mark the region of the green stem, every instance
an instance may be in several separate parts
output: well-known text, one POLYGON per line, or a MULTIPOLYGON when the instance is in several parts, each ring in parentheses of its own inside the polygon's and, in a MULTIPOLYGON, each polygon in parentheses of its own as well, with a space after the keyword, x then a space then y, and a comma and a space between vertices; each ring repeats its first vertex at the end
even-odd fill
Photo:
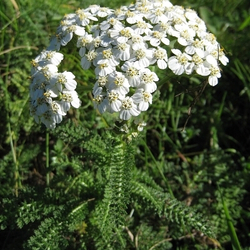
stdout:
MULTIPOLYGON (((9 135, 10 140, 10 144, 12 155, 13 160, 15 168, 14 173, 14 180, 15 184, 14 187, 15 191, 15 195, 18 196, 18 191, 21 186, 20 176, 19 171, 19 167, 16 155, 16 150, 14 145, 13 132, 11 128, 11 123, 10 116, 11 118, 10 99, 8 90, 9 78, 9 73, 10 57, 11 57, 9 52, 7 55, 7 59, 6 63, 7 67, 6 69, 6 73, 5 86, 3 82, 3 87, 5 94, 5 107, 6 111, 7 127, 9 135)), ((11 40, 9 46, 11 50, 13 47, 14 42, 15 38, 13 37, 11 40)))
POLYGON ((10 144, 12 155, 13 160, 15 168, 14 174, 15 178, 15 195, 18 196, 18 190, 21 186, 20 180, 19 169, 19 168, 16 156, 16 149, 15 151, 13 140, 11 128, 9 117, 9 113, 7 116, 8 116, 8 130, 10 138, 10 144))
POLYGON ((49 131, 47 128, 46 133, 46 183, 48 187, 50 183, 50 179, 49 166, 49 131))

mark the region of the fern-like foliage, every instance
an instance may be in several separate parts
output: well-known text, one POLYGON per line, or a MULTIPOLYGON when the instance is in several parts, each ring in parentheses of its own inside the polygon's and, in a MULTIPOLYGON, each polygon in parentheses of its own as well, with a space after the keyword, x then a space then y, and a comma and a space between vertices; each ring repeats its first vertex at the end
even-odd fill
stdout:
POLYGON ((194 229, 207 235, 214 238, 213 231, 208 222, 203 215, 199 213, 190 207, 187 206, 173 197, 168 193, 165 192, 150 179, 150 178, 140 174, 134 174, 139 178, 131 180, 131 184, 132 196, 138 203, 143 204, 144 210, 148 209, 157 212, 158 216, 167 218, 165 219, 170 222, 177 224, 181 227, 185 228, 184 233, 187 233, 194 229), (150 186, 145 183, 141 182, 141 179, 151 183, 153 183, 154 187, 150 186))
POLYGON ((123 229, 127 212, 126 213, 127 206, 129 202, 130 186, 131 170, 134 164, 133 156, 131 150, 123 141, 117 140, 110 144, 109 143, 110 156, 108 164, 105 167, 105 172, 107 180, 104 191, 104 196, 97 206, 96 213, 96 222, 101 236, 96 239, 98 249, 116 249, 119 245, 125 247, 124 236, 121 236, 124 234, 123 229), (117 246, 114 248, 114 242, 118 241, 117 246), (105 243, 107 245, 99 244, 100 241, 105 243))
POLYGON ((19 248, 29 249, 51 249, 55 250, 74 249, 111 249, 115 250, 132 249, 167 249, 171 247, 171 241, 188 234, 194 229, 207 235, 211 236, 212 234, 207 222, 196 211, 173 197, 168 193, 146 172, 135 166, 135 145, 125 142, 120 134, 113 135, 111 131, 99 133, 85 129, 81 126, 76 126, 73 122, 69 122, 58 128, 53 134, 57 139, 51 152, 52 160, 50 170, 53 174, 49 187, 42 186, 23 189, 18 197, 4 198, 1 204, 3 211, 0 217, 1 228, 5 230, 11 229, 17 233, 21 231, 23 234, 19 243, 19 248), (78 153, 71 154, 68 144, 76 148, 78 153), (179 234, 175 234, 178 230, 179 234))
POLYGON ((89 213, 88 208, 89 204, 88 200, 84 202, 76 198, 57 190, 47 188, 44 190, 40 189, 31 189, 23 190, 19 197, 11 197, 12 199, 4 199, 1 204, 4 210, 1 220, 5 220, 7 223, 4 228, 10 228, 14 231, 19 232, 19 237, 14 240, 18 241, 21 235, 24 242, 21 242, 23 249, 51 249, 56 250, 60 249, 75 248, 80 245, 83 246, 83 242, 79 241, 79 236, 86 233, 85 228, 86 228, 85 223, 86 218, 89 213), (11 208, 12 211, 11 215, 8 210, 11 208), (15 207, 13 207, 13 201, 15 201, 15 207))

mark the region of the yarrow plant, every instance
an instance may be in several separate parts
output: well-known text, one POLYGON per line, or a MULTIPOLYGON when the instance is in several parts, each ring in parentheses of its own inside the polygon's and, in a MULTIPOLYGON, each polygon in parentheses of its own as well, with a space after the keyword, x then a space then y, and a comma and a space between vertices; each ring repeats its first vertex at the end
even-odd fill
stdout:
MULTIPOLYGON (((78 50, 78 60, 83 72, 92 71, 92 99, 94 108, 102 114, 111 114, 115 121, 112 129, 107 130, 103 133, 88 130, 79 126, 73 126, 70 122, 54 131, 59 138, 80 147, 76 155, 72 156, 72 165, 67 154, 67 162, 55 161, 49 167, 49 131, 46 132, 46 182, 52 191, 55 187, 60 189, 60 194, 74 194, 74 202, 65 202, 68 198, 62 199, 62 202, 68 203, 69 209, 61 209, 57 221, 52 218, 57 227, 50 230, 51 234, 47 237, 47 230, 50 226, 49 221, 44 221, 38 229, 42 233, 45 226, 45 238, 36 233, 30 244, 39 244, 41 238, 48 245, 47 238, 52 239, 64 240, 79 239, 83 245, 79 248, 84 249, 85 240, 96 244, 96 249, 138 249, 138 240, 141 236, 141 232, 149 234, 150 239, 155 238, 148 226, 146 230, 136 224, 135 238, 129 228, 129 223, 137 224, 149 222, 151 228, 151 220, 153 213, 162 221, 158 224, 161 228, 164 218, 176 224, 182 223, 180 230, 185 229, 189 239, 193 228, 198 232, 213 237, 208 223, 197 213, 177 200, 171 191, 163 160, 159 165, 144 140, 138 140, 145 147, 145 153, 152 162, 145 161, 145 166, 154 166, 154 171, 145 171, 144 166, 136 167, 136 163, 141 163, 141 159, 135 160, 135 155, 140 149, 136 150, 131 142, 145 127, 146 123, 142 118, 144 112, 148 110, 153 102, 153 96, 159 86, 160 71, 172 73, 177 76, 184 75, 198 75, 205 78, 204 82, 212 86, 216 86, 221 75, 220 64, 227 65, 228 60, 216 39, 207 29, 204 21, 200 19, 195 11, 174 5, 169 0, 139 0, 134 4, 123 6, 116 10, 96 5, 92 5, 85 9, 79 9, 73 13, 64 16, 47 49, 41 52, 32 62, 30 93, 30 112, 38 123, 43 123, 47 128, 54 129, 60 123, 71 107, 79 108, 81 104, 76 78, 73 72, 67 70, 60 72, 59 67, 67 53, 63 54, 63 47, 67 46, 78 50), (155 171, 161 179, 159 186, 150 174, 155 171), (61 185, 60 173, 67 176, 66 184, 61 185), (68 227, 70 233, 81 235, 70 237, 63 231, 68 227), (50 177, 49 169, 53 169, 58 178, 50 177), (68 177, 65 171, 68 167, 74 169, 68 177), (80 229, 86 223, 88 233, 80 229), (129 247, 126 248, 126 240, 130 238, 129 247), (135 210, 135 221, 130 220, 135 210), (80 195, 76 200, 75 191, 80 195), (140 208, 146 210, 141 213, 140 208), (132 211, 128 217, 128 210, 132 211), (150 218, 143 219, 150 214, 150 218), (61 223, 62 218, 66 223, 61 223)), ((152 249, 159 245, 152 242, 151 247, 140 246, 141 249, 152 249)), ((171 228, 170 224, 164 230, 164 234, 171 228)), ((167 240, 159 241, 166 243, 171 236, 167 240)), ((56 150, 61 151, 59 145, 56 150)), ((180 238, 177 233, 174 237, 180 238)), ((56 203, 61 199, 56 198, 56 203)))
MULTIPOLYGON (((96 81, 93 87, 93 100, 94 106, 101 113, 117 113, 120 120, 126 121, 137 116, 142 112, 146 111, 152 103, 152 94, 156 91, 159 78, 153 69, 155 65, 160 70, 170 70, 177 75, 188 74, 186 75, 196 74, 206 77, 209 84, 215 86, 221 76, 219 64, 227 65, 228 60, 216 39, 214 35, 207 31, 204 21, 200 19, 195 11, 174 5, 169 0, 138 0, 134 5, 124 6, 116 10, 101 7, 97 5, 92 5, 85 9, 79 9, 74 13, 65 15, 57 29, 56 35, 52 38, 49 47, 32 61, 30 93, 31 100, 30 105, 30 111, 37 123, 42 122, 49 128, 55 128, 56 124, 60 123, 70 107, 79 108, 81 104, 76 89, 77 83, 72 72, 58 72, 58 68, 64 57, 60 52, 61 47, 67 45, 75 35, 77 39, 76 45, 79 50, 80 61, 81 67, 85 70, 94 70, 96 81)), ((138 128, 140 132, 144 125, 143 121, 138 128)))

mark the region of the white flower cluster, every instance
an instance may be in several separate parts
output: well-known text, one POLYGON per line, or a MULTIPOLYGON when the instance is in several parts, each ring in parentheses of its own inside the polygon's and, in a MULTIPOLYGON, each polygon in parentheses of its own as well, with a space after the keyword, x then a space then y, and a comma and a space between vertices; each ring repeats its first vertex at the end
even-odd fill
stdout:
POLYGON ((63 58, 63 55, 57 52, 71 40, 73 35, 77 35, 77 45, 81 59, 81 65, 84 70, 94 69, 96 80, 93 88, 94 106, 101 112, 119 113, 120 120, 127 120, 147 110, 152 101, 152 94, 157 88, 158 77, 151 66, 156 66, 164 71, 168 68, 176 75, 197 73, 202 76, 207 76, 210 85, 215 86, 221 76, 219 62, 225 65, 229 62, 216 40, 215 36, 207 31, 205 24, 198 16, 194 10, 172 5, 168 0, 141 0, 130 6, 124 6, 116 10, 93 5, 85 9, 79 9, 75 13, 66 15, 61 22, 56 34, 46 51, 42 52, 33 62, 31 91, 31 112, 35 117, 36 121, 41 121, 48 127, 53 127, 62 120, 62 116, 66 114, 71 105, 76 108, 80 107, 80 102, 75 91, 76 85, 73 74, 69 72, 57 73, 57 67, 63 58), (175 49, 172 45, 175 40, 175 49))
POLYGON ((33 66, 31 71, 32 77, 32 82, 30 86, 30 96, 31 100, 30 105, 30 112, 34 117, 36 122, 41 122, 45 124, 47 128, 56 128, 56 123, 60 123, 62 120, 62 116, 65 116, 71 105, 76 108, 79 108, 81 103, 75 90, 77 84, 75 80, 74 81, 75 76, 70 72, 64 71, 66 72, 60 73, 58 71, 58 66, 63 58, 63 54, 59 53, 59 52, 47 50, 42 52, 39 56, 32 60, 32 64, 33 66))

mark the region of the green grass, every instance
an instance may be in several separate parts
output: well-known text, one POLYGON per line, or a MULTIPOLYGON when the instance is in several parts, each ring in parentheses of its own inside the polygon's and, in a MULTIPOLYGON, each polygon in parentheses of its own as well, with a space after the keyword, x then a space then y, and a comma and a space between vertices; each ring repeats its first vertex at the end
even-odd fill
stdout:
MULTIPOLYGON (((135 152, 136 169, 131 168, 131 172, 136 176, 133 204, 127 204, 126 230, 117 229, 116 234, 125 249, 248 249, 250 242, 249 182, 250 174, 250 111, 249 107, 250 93, 250 80, 249 49, 250 29, 249 20, 250 10, 248 0, 235 1, 231 0, 191 0, 177 1, 173 4, 178 4, 195 9, 207 24, 225 50, 230 60, 228 67, 221 66, 222 76, 217 87, 207 86, 192 108, 190 118, 187 111, 200 90, 200 80, 196 78, 169 77, 160 83, 159 89, 154 96, 154 103, 146 114, 147 125, 146 130, 137 142, 135 152), (195 211, 210 224, 212 235, 205 235, 196 228, 203 228, 195 223, 196 229, 186 226, 186 222, 192 223, 181 213, 180 204, 174 202, 174 198, 186 205, 184 211, 195 211), (161 208, 160 198, 168 200, 173 207, 173 211, 166 205, 165 210, 161 208), (147 193, 146 199, 140 199, 138 188, 147 193), (150 209, 154 202, 158 206, 156 211, 150 209), (161 192, 171 195, 165 197, 161 192), (149 190, 144 189, 147 183, 149 190)), ((98 241, 98 232, 93 229, 101 215, 96 212, 104 208, 98 201, 109 195, 112 184, 106 187, 105 178, 105 158, 109 147, 105 121, 93 108, 90 96, 93 80, 93 75, 73 66, 77 59, 72 55, 68 57, 68 65, 74 69, 81 93, 82 107, 78 110, 72 110, 62 124, 55 131, 48 133, 44 127, 35 123, 29 112, 30 62, 45 48, 64 14, 73 12, 78 8, 87 8, 93 1, 13 0, 3 0, 0 6, 0 104, 1 115, 0 130, 0 178, 1 182, 0 195, 0 237, 5 240, 0 242, 0 249, 46 249, 42 238, 47 236, 48 245, 53 249, 96 249, 92 243, 98 241), (53 245, 53 238, 58 239, 58 245, 53 245)), ((115 8, 130 2, 126 1, 110 1, 108 7, 115 8)), ((104 7, 107 1, 95 1, 104 7)), ((122 155, 124 163, 130 161, 122 155)), ((111 177, 115 178, 117 173, 111 173, 111 177)))

